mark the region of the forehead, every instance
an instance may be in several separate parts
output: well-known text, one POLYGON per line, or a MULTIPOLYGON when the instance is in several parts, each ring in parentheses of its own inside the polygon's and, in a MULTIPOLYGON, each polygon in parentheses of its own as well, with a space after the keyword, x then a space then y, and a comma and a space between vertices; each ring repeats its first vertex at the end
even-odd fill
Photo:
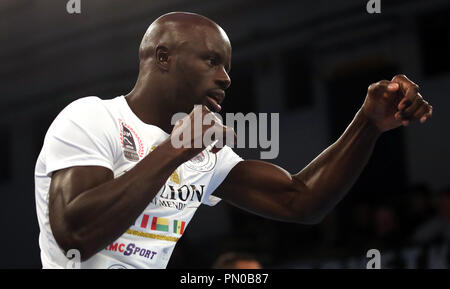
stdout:
POLYGON ((223 29, 218 26, 198 26, 194 27, 191 27, 190 31, 187 34, 187 42, 192 49, 203 51, 208 51, 218 53, 225 56, 231 56, 231 44, 229 39, 227 35, 223 29))

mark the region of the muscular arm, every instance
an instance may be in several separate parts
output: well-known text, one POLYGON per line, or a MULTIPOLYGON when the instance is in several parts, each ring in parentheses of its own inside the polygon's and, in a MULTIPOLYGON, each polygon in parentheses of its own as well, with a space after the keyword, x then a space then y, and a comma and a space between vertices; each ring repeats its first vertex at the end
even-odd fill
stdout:
POLYGON ((266 162, 258 161, 243 161, 235 166, 214 194, 234 205, 268 218, 286 221, 304 223, 316 223, 323 219, 330 210, 342 199, 352 186, 365 166, 372 152, 377 139, 382 132, 395 128, 401 125, 407 125, 412 121, 419 120, 423 123, 432 116, 432 108, 422 97, 418 91, 418 86, 403 75, 397 75, 390 81, 384 80, 369 86, 365 102, 341 137, 318 156, 307 166, 297 174, 292 175, 281 168, 266 162))
POLYGON ((340 138, 318 156, 307 166, 297 174, 292 175, 279 167, 263 161, 243 161, 235 167, 214 194, 234 205, 262 216, 278 220, 305 223, 317 223, 339 202, 354 183, 367 163, 380 132, 377 128, 372 125, 362 113, 358 112, 354 119, 340 138))
POLYGON ((182 162, 176 152, 171 147, 168 141, 159 146, 150 154, 132 169, 114 180, 113 172, 106 168, 97 166, 81 166, 68 168, 58 171, 53 174, 49 192, 49 215, 51 228, 57 242, 65 250, 76 249, 80 251, 82 260, 86 260, 97 252, 122 235, 132 224, 158 192, 170 175, 182 162))

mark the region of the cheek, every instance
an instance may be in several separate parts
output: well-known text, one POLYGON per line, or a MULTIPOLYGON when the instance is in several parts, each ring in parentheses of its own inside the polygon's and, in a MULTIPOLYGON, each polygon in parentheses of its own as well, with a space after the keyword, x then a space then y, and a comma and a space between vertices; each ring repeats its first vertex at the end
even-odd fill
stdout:
POLYGON ((183 65, 179 67, 176 79, 176 81, 179 81, 179 83, 186 87, 196 87, 198 84, 201 78, 199 74, 199 70, 194 67, 186 65, 183 65))
POLYGON ((194 57, 191 57, 182 59, 176 63, 175 67, 175 81, 177 88, 178 93, 176 94, 181 97, 188 103, 196 102, 197 103, 202 102, 205 95, 206 90, 210 89, 210 84, 208 82, 209 76, 208 74, 210 70, 202 60, 194 57))
POLYGON ((186 90, 188 90, 193 93, 193 97, 201 97, 201 94, 204 94, 208 87, 206 79, 208 79, 202 74, 198 73, 198 71, 191 71, 182 76, 183 78, 184 86, 186 90))

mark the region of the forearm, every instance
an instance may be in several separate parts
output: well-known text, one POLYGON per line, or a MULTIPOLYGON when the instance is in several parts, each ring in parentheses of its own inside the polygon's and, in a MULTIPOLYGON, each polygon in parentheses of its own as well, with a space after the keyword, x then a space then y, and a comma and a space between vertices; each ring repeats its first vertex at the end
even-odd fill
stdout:
POLYGON ((432 115, 432 107, 417 93, 418 87, 403 75, 397 75, 391 82, 386 80, 371 84, 361 109, 339 139, 322 153, 300 172, 294 175, 279 167, 272 164, 260 161, 244 161, 235 166, 215 193, 219 197, 237 206, 264 217, 291 222, 306 223, 317 223, 341 200, 353 185, 368 161, 371 155, 376 142, 381 133, 419 119, 423 122, 432 115))
POLYGON ((359 110, 355 117, 343 134, 338 140, 324 151, 299 173, 293 176, 294 182, 299 181, 302 185, 301 191, 297 194, 293 205, 295 210, 302 212, 302 216, 306 216, 315 222, 322 219, 345 195, 353 185, 363 170, 371 155, 376 142, 381 132, 367 119, 367 117, 359 110), (302 184, 306 185, 306 192, 302 184))
POLYGON ((88 258, 122 235, 135 221, 145 208, 153 199, 176 168, 183 162, 177 154, 167 146, 161 145, 129 171, 117 178, 85 191, 66 204, 63 217, 66 221, 72 246, 77 246, 82 253, 82 259, 88 258))

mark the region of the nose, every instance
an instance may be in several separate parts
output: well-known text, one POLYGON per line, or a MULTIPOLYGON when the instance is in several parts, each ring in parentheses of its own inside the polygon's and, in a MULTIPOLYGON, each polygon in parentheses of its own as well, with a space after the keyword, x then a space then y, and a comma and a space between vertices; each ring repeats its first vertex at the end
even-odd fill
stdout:
POLYGON ((218 74, 216 79, 216 83, 221 89, 226 90, 231 84, 231 80, 229 76, 224 67, 221 67, 223 68, 219 69, 218 74))

